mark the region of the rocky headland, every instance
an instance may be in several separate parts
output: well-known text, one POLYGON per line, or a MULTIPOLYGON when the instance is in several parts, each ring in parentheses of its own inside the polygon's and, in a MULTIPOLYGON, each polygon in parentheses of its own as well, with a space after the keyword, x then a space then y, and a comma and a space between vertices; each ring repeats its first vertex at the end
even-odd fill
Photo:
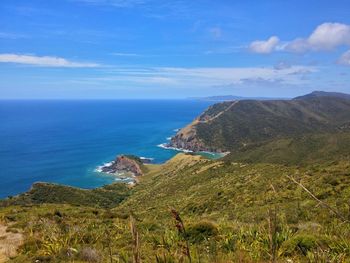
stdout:
POLYGON ((198 136, 198 127, 209 124, 219 117, 224 113, 229 110, 239 102, 237 101, 231 101, 211 106, 202 114, 198 117, 191 123, 185 127, 177 131, 176 135, 171 138, 169 142, 164 146, 167 148, 175 148, 181 150, 189 151, 194 152, 203 152, 224 153, 228 152, 223 150, 219 147, 215 147, 209 146, 198 136), (221 105, 219 109, 217 109, 217 105, 221 105))
POLYGON ((172 148, 182 150, 190 151, 192 152, 209 151, 209 149, 200 141, 196 135, 196 125, 199 121, 197 119, 187 126, 179 130, 170 140, 165 146, 165 148, 172 148))
POLYGON ((98 171, 109 174, 119 175, 122 174, 131 174, 131 175, 136 177, 143 176, 144 172, 143 173, 144 167, 144 163, 149 163, 151 159, 145 158, 141 158, 134 156, 122 155, 118 155, 115 160, 100 167, 99 167, 98 171))

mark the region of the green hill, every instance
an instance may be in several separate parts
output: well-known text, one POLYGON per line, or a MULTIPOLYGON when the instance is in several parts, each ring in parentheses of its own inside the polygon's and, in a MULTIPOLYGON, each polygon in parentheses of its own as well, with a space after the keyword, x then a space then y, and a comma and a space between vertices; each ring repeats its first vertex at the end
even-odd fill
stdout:
POLYGON ((320 133, 303 135, 286 138, 282 138, 262 143, 255 143, 234 150, 223 159, 230 161, 253 163, 271 163, 293 165, 303 165, 343 160, 349 160, 350 156, 350 132, 338 132, 336 133, 320 133))
POLYGON ((121 183, 117 183, 90 190, 81 189, 67 186, 47 183, 35 183, 28 192, 0 201, 0 206, 21 205, 27 206, 32 205, 45 203, 62 204, 69 204, 79 206, 85 206, 109 208, 114 207, 124 200, 129 194, 129 189, 126 184, 121 183))
MULTIPOLYGON (((188 258, 183 250, 188 244, 192 262, 271 262, 272 255, 279 262, 344 262, 350 257, 350 225, 347 220, 350 216, 349 210, 350 190, 350 161, 328 162, 299 167, 273 164, 248 164, 217 160, 209 160, 199 156, 180 154, 161 166, 153 165, 149 166, 149 171, 131 191, 129 196, 113 209, 80 205, 74 206, 65 200, 63 204, 37 204, 29 206, 8 206, 0 210, 0 221, 10 225, 10 231, 22 232, 26 238, 14 262, 87 262, 131 262, 135 248, 135 235, 129 229, 131 214, 136 220, 132 225, 136 229, 140 244, 137 250, 144 262, 188 262, 188 258), (179 226, 170 213, 171 209, 175 209, 182 219, 186 233, 178 232, 179 226), (305 190, 295 182, 300 182, 310 193, 305 190)), ((72 188, 72 192, 82 190, 72 188)))
POLYGON ((171 141, 169 146, 197 151, 235 151, 250 144, 263 143, 273 140, 317 133, 333 133, 341 131, 349 131, 350 125, 350 101, 345 95, 344 97, 336 96, 332 93, 328 95, 324 93, 320 96, 316 93, 291 100, 274 100, 266 101, 248 100, 220 103, 211 107, 200 116, 191 124, 178 132, 171 141))
MULTIPOLYGON (((196 154, 179 154, 162 165, 143 164, 144 174, 132 188, 122 184, 114 184, 100 188, 89 190, 45 183, 34 184, 28 192, 2 201, 0 205, 0 229, 23 236, 23 244, 19 246, 17 254, 9 262, 155 262, 159 263, 186 262, 220 263, 243 262, 350 262, 350 101, 343 95, 316 92, 290 101, 252 101, 226 102, 213 105, 191 124, 180 131, 171 142, 174 146, 196 150, 231 151, 223 159, 210 160, 196 154)), ((7 242, 0 232, 0 259, 2 243, 7 242)), ((136 157, 129 157, 138 161, 141 165, 141 160, 136 157)))

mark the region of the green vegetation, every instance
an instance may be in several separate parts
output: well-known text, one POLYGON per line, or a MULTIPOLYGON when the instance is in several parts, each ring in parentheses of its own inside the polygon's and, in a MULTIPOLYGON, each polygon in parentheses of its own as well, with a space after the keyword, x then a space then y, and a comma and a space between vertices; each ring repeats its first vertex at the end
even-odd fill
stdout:
POLYGON ((115 207, 129 195, 129 188, 124 183, 117 183, 90 190, 85 190, 67 186, 45 183, 35 183, 29 191, 14 197, 12 197, 0 202, 0 206, 19 205, 25 206, 45 203, 68 204, 79 206, 87 206, 109 208, 115 207))
MULTIPOLYGON (((0 226, 6 224, 8 231, 24 234, 24 243, 11 262, 155 262, 160 263, 183 262, 221 263, 238 262, 350 262, 350 146, 349 115, 350 101, 335 96, 331 98, 315 94, 290 101, 241 101, 230 108, 230 102, 215 105, 199 118, 197 133, 214 147, 227 147, 232 153, 219 160, 210 160, 198 155, 188 154, 179 154, 163 165, 143 165, 145 173, 134 187, 130 188, 122 184, 115 184, 92 190, 86 190, 44 183, 35 184, 28 193, 2 201, 0 212, 0 226)), ((138 157, 128 156, 139 163, 138 157)))
POLYGON ((233 151, 223 159, 230 161, 250 163, 256 162, 265 163, 272 163, 292 165, 303 165, 336 161, 343 160, 348 160, 350 156, 350 132, 340 132, 336 133, 310 134, 287 138, 283 138, 261 143, 251 144, 233 151))
POLYGON ((184 248, 188 247, 192 262, 254 262, 269 261, 284 262, 288 259, 298 262, 345 262, 350 256, 350 223, 343 218, 350 218, 349 206, 350 194, 350 160, 299 167, 274 164, 247 164, 216 160, 208 160, 198 156, 180 154, 162 166, 150 165, 148 174, 143 177, 140 183, 130 190, 129 196, 121 203, 112 209, 64 204, 39 204, 28 207, 11 205, 0 210, 0 221, 10 225, 12 231, 22 231, 25 237, 25 242, 13 262, 28 262, 39 260, 38 262, 133 262, 135 238, 139 239, 138 252, 144 262, 188 262, 189 258, 184 248), (171 211, 172 207, 179 212, 184 225, 185 232, 180 232, 178 223, 172 218, 171 211), (318 202, 290 178, 299 182, 318 198, 318 202), (137 235, 131 233, 129 215, 135 218, 134 229, 137 235), (327 204, 343 217, 341 218, 323 204, 327 204))
POLYGON ((225 151, 234 151, 250 144, 263 143, 280 138, 290 138, 309 134, 326 132, 331 133, 342 131, 349 131, 350 109, 350 100, 337 97, 316 96, 290 100, 262 101, 246 100, 240 101, 227 110, 229 102, 221 103, 214 107, 209 108, 207 112, 203 113, 200 118, 205 119, 205 116, 211 116, 216 113, 222 111, 223 113, 216 118, 206 122, 200 122, 195 126, 197 138, 209 148, 214 149, 219 149, 225 151))

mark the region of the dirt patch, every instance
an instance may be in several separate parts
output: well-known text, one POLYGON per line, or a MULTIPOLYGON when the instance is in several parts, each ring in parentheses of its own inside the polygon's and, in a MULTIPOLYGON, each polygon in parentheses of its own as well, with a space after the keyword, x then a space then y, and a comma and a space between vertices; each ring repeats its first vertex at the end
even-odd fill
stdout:
POLYGON ((6 262, 9 259, 17 255, 17 250, 19 246, 23 243, 23 236, 21 233, 17 233, 7 232, 7 226, 1 223, 0 224, 0 263, 6 262))

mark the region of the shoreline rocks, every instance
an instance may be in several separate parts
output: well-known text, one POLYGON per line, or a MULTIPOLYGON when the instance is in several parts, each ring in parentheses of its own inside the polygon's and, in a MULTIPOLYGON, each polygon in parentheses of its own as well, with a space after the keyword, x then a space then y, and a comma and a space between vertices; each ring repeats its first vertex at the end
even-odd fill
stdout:
POLYGON ((196 125, 200 122, 198 118, 193 121, 193 122, 181 129, 177 131, 176 135, 171 138, 169 142, 165 146, 169 147, 188 150, 194 152, 206 151, 208 150, 204 145, 197 137, 196 125))
POLYGON ((142 159, 139 158, 135 156, 134 156, 121 155, 117 156, 115 160, 102 166, 98 169, 98 171, 109 174, 113 174, 130 173, 134 176, 136 177, 143 176, 144 172, 143 174, 142 167, 144 162, 145 162, 149 163, 150 161, 147 157, 143 163, 142 159))
POLYGON ((187 151, 196 153, 201 152, 223 153, 227 152, 220 149, 215 149, 211 147, 208 147, 198 138, 197 133, 197 128, 196 126, 202 121, 199 119, 197 119, 187 126, 181 129, 172 137, 171 138, 169 142, 164 145, 164 148, 168 148, 179 149, 187 151))

